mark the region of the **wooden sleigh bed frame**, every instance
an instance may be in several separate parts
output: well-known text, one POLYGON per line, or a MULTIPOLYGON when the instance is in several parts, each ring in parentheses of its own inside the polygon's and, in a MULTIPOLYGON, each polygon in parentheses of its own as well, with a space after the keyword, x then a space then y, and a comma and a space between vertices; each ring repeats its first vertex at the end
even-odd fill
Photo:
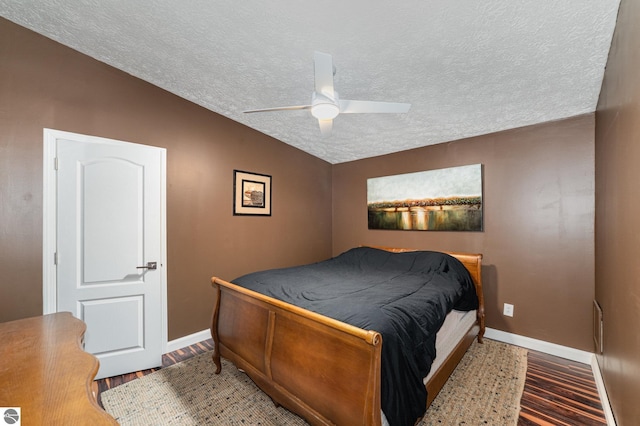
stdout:
MULTIPOLYGON (((381 411, 381 358, 382 336, 376 331, 364 330, 233 284, 214 276, 211 280, 215 291, 211 331, 214 342, 213 360, 216 366, 216 374, 221 371, 221 356, 229 360, 242 370, 276 403, 299 415, 312 425, 380 425, 382 420, 381 411)), ((479 301, 476 321, 426 384, 428 407, 445 383, 475 338, 481 343, 484 332, 484 303, 481 274, 482 254, 448 253, 462 262, 473 278, 479 301)), ((416 251, 412 249, 373 247, 393 252, 416 251)))

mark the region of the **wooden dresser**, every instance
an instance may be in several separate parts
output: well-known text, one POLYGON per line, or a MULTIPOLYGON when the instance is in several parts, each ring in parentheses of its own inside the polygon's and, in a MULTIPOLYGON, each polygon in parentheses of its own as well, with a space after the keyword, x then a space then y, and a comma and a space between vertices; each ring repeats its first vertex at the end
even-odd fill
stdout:
POLYGON ((82 340, 86 327, 83 322, 75 318, 70 313, 64 312, 3 323, 0 323, 0 407, 21 407, 21 425, 117 425, 116 421, 97 404, 92 384, 99 367, 99 361, 94 356, 82 350, 82 340))

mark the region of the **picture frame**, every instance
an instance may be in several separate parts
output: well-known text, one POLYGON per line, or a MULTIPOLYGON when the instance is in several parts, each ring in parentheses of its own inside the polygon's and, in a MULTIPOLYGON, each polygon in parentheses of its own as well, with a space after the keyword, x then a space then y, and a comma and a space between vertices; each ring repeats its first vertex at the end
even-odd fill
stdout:
POLYGON ((376 229, 414 231, 450 231, 483 232, 483 172, 482 163, 455 167, 367 179, 367 197, 368 229, 376 229))
POLYGON ((268 175, 238 170, 234 170, 233 188, 234 200, 234 206, 233 215, 239 215, 271 216, 271 200, 272 176, 268 175))

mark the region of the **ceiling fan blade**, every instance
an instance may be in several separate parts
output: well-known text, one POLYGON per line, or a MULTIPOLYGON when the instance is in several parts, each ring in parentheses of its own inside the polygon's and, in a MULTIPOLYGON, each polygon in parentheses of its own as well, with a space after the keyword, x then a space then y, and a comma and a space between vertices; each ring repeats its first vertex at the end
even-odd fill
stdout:
POLYGON ((320 119, 318 120, 319 124, 321 133, 323 136, 327 136, 331 134, 333 121, 332 119, 322 120, 320 119))
POLYGON ((315 88, 315 92, 320 93, 332 98, 334 97, 333 65, 332 57, 328 54, 316 51, 314 54, 314 66, 315 88))
POLYGON ((301 110, 310 110, 313 117, 317 118, 322 136, 327 136, 332 132, 333 120, 339 113, 407 113, 412 104, 404 103, 351 100, 340 100, 334 89, 334 70, 332 56, 328 54, 315 51, 314 56, 314 77, 315 89, 312 95, 312 105, 287 106, 258 109, 244 111, 244 113, 301 110))
POLYGON ((276 111, 299 110, 303 110, 312 108, 311 107, 311 105, 302 105, 298 106, 291 106, 279 107, 269 108, 250 110, 244 111, 242 112, 246 113, 267 112, 276 111))
POLYGON ((340 113, 405 113, 409 111, 411 104, 405 103, 382 102, 372 101, 346 100, 339 100, 340 109, 340 113))

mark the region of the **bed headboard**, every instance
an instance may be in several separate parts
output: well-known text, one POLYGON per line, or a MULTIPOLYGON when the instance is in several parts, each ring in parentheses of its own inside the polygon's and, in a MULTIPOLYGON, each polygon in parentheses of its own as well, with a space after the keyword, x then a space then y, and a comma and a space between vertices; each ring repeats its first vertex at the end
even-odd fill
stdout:
MULTIPOLYGON (((470 273, 477 287, 482 287, 481 266, 482 254, 477 254, 454 252, 444 252, 458 259, 466 268, 470 273)), ((385 247, 383 246, 368 246, 370 247, 396 253, 418 251, 421 249, 385 247)))

